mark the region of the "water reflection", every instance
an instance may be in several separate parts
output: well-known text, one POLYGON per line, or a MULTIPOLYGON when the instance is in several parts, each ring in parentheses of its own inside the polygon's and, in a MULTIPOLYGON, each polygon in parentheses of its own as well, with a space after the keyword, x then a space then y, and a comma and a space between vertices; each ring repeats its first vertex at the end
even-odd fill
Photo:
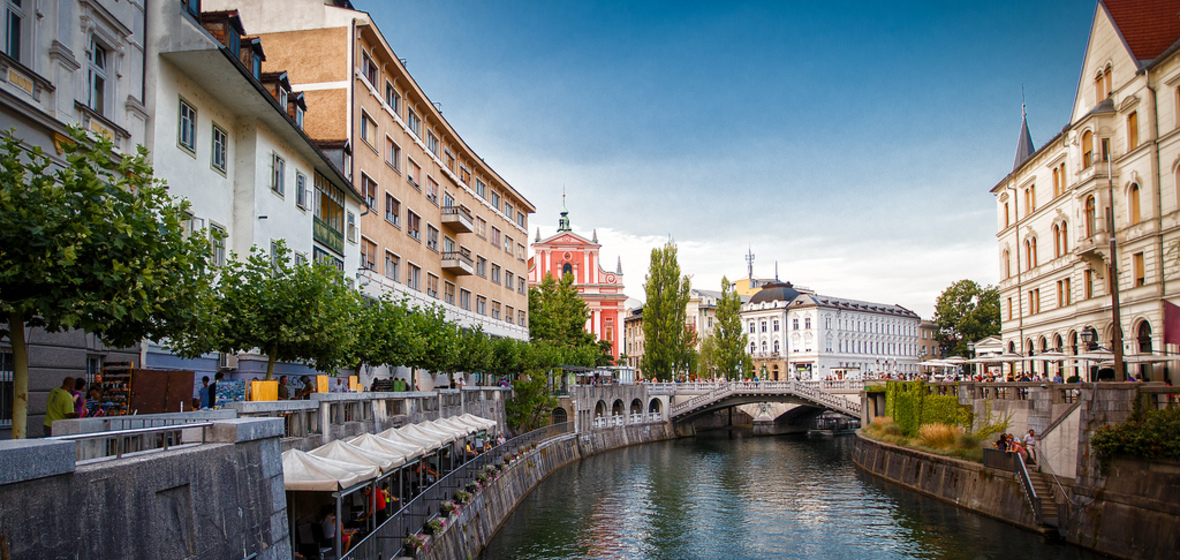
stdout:
POLYGON ((595 456, 554 473, 521 503, 480 557, 486 560, 517 559, 572 560, 576 559, 731 560, 859 558, 876 559, 957 559, 1098 558, 1079 549, 1045 541, 1036 535, 879 481, 856 470, 849 459, 852 439, 751 438, 740 433, 711 435, 622 449, 595 456))

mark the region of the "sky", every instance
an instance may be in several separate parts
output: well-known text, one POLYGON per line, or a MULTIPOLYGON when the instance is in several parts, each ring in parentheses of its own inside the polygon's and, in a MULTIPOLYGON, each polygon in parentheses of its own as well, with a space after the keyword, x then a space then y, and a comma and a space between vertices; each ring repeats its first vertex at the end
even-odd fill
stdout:
POLYGON ((640 300, 652 249, 674 239, 683 275, 691 275, 694 288, 719 290, 722 277, 745 278, 747 250, 755 254, 754 277, 783 279, 831 296, 902 305, 930 319, 938 293, 957 280, 998 283, 997 210, 990 190, 1011 171, 1024 100, 1034 144, 1038 147, 1067 125, 1094 9, 1093 2, 840 2, 452 0, 353 0, 355 8, 369 12, 410 73, 468 145, 538 209, 529 219, 530 238, 555 234, 564 191, 574 232, 588 236, 596 229, 604 264, 622 260, 627 295, 640 300))

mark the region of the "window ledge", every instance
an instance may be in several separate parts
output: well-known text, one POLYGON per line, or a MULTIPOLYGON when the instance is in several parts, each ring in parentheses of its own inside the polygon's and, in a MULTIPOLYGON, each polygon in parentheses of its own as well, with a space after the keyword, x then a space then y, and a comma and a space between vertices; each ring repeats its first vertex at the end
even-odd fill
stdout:
POLYGON ((83 114, 83 120, 82 124, 85 129, 91 132, 105 135, 109 137, 113 136, 121 139, 130 138, 130 133, 109 119, 98 113, 91 108, 80 102, 75 101, 75 108, 83 114))

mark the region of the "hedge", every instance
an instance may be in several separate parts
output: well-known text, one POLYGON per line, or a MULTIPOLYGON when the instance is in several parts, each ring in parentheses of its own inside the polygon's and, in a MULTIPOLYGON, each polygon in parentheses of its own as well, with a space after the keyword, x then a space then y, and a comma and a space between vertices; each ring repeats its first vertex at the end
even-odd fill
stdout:
POLYGON ((920 426, 927 424, 936 423, 969 427, 971 411, 970 407, 959 405, 957 395, 930 395, 923 380, 907 382, 897 381, 889 381, 886 388, 886 412, 903 431, 907 437, 917 437, 920 426))

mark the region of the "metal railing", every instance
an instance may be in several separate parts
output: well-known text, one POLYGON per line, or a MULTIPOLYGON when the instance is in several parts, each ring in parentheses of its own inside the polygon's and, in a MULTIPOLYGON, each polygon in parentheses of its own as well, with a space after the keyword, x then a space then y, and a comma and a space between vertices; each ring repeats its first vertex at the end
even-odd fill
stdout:
POLYGON ((198 443, 194 441, 184 442, 184 431, 200 429, 200 444, 205 443, 205 429, 213 425, 211 421, 164 426, 139 428, 134 429, 54 436, 48 439, 76 442, 76 462, 112 458, 121 458, 124 454, 151 451, 164 451, 177 446, 198 443))
POLYGON ((515 454, 531 443, 546 440, 573 431, 573 422, 568 422, 544 427, 516 437, 477 456, 452 470, 412 499, 404 503, 403 507, 369 534, 364 537, 341 556, 341 560, 372 560, 378 558, 396 558, 402 555, 403 544, 406 537, 420 531, 427 522, 438 515, 441 502, 452 499, 455 492, 464 488, 467 483, 474 481, 485 466, 499 463, 506 453, 515 454))
POLYGON ((683 403, 671 406, 670 414, 674 417, 700 409, 738 393, 745 395, 788 395, 798 397, 848 415, 860 416, 861 404, 828 393, 824 388, 823 381, 807 381, 791 380, 789 381, 738 381, 725 383, 711 392, 697 396, 683 403))
POLYGON ((1025 463, 1022 458, 1018 454, 1012 453, 1015 475, 1022 489, 1025 500, 1033 510, 1035 522, 1043 526, 1042 498, 1037 495, 1025 463))

